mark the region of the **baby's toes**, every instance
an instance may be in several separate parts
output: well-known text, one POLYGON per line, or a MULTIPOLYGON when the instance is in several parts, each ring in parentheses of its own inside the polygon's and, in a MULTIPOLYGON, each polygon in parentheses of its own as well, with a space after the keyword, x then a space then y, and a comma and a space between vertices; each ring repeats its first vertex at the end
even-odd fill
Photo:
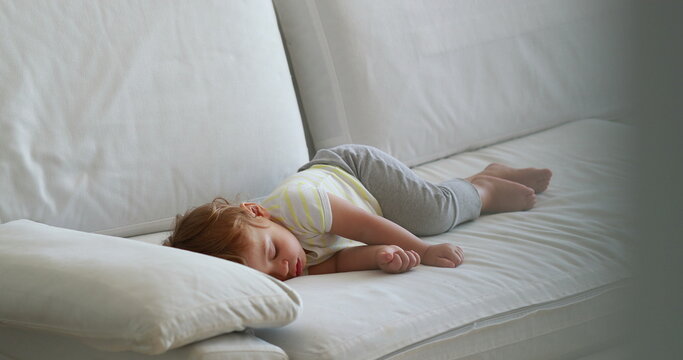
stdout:
POLYGON ((530 194, 532 195, 527 196, 527 205, 526 205, 524 210, 528 210, 534 207, 536 203, 536 198, 535 194, 530 194))
POLYGON ((537 188, 535 189, 537 193, 539 193, 545 191, 548 187, 550 183, 550 181, 552 177, 552 173, 550 169, 542 169, 541 172, 541 177, 539 178, 537 188))

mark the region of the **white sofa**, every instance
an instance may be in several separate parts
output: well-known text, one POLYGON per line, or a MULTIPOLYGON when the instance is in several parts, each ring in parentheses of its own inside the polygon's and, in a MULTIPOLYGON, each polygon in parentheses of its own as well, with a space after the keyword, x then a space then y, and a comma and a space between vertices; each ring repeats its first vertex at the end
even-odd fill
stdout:
POLYGON ((44 1, 0 2, 0 227, 0 285, 0 359, 537 359, 576 358, 598 354, 618 354, 631 275, 628 269, 632 169, 631 127, 620 121, 627 112, 624 16, 629 12, 629 1, 359 1, 183 1, 44 1), (295 278, 285 283, 205 256, 157 246, 168 234, 174 215, 219 196, 257 200, 318 149, 344 143, 375 145, 399 158, 424 177, 435 181, 470 175, 492 162, 553 169, 553 182, 531 211, 484 216, 441 235, 423 239, 428 242, 453 242, 465 249, 465 263, 456 269, 421 266, 399 276, 370 271, 295 278), (244 311, 229 306, 210 312, 205 305, 237 297, 251 299, 244 311), (225 279, 233 279, 243 287, 218 290, 225 279), (146 330, 171 316, 184 320, 146 330), (180 295, 172 307, 165 298, 180 295))

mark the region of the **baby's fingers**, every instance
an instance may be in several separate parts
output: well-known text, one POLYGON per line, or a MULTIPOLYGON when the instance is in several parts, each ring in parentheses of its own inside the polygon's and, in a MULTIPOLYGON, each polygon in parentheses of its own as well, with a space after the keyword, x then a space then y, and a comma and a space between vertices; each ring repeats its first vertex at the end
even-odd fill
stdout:
POLYGON ((394 258, 394 253, 384 251, 380 253, 379 258, 379 264, 382 265, 389 264, 394 258))
POLYGON ((449 259, 444 257, 440 257, 435 260, 434 266, 441 267, 448 267, 452 268, 457 266, 458 262, 457 264, 453 261, 449 259))
POLYGON ((463 262, 464 258, 464 253, 462 249, 458 246, 457 245, 455 251, 456 253, 455 266, 459 265, 463 262))
POLYGON ((459 265, 463 262, 464 256, 463 249, 458 246, 449 246, 447 251, 438 258, 445 259, 441 262, 447 265, 444 267, 455 267, 459 265))
POLYGON ((404 251, 397 251, 394 255, 395 260, 397 263, 397 267, 396 272, 402 273, 408 270, 410 266, 411 261, 409 255, 404 251))
POLYGON ((418 253, 412 250, 402 252, 396 254, 400 254, 400 258, 402 263, 400 267, 398 272, 405 272, 420 264, 420 257, 418 253))
POLYGON ((395 273, 399 272, 402 262, 400 256, 396 252, 390 251, 383 251, 379 253, 378 262, 379 268, 388 273, 395 273))
POLYGON ((410 262, 409 269, 414 267, 420 264, 421 260, 420 256, 416 251, 412 250, 411 249, 408 253, 409 258, 410 262))
POLYGON ((412 250, 406 251, 397 247, 381 251, 378 255, 378 266, 384 271, 390 273, 403 273, 420 264, 421 258, 419 254, 412 250))

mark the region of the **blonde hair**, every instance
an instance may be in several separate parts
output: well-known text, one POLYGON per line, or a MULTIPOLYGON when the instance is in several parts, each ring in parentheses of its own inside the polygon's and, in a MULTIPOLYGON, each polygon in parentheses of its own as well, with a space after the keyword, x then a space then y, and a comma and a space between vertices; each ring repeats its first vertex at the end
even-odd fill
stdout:
POLYGON ((183 215, 177 215, 173 232, 165 241, 163 245, 217 257, 246 265, 246 260, 242 255, 250 244, 247 238, 243 235, 248 225, 262 227, 252 213, 238 205, 230 204, 225 198, 219 197, 210 202, 189 210, 183 215))

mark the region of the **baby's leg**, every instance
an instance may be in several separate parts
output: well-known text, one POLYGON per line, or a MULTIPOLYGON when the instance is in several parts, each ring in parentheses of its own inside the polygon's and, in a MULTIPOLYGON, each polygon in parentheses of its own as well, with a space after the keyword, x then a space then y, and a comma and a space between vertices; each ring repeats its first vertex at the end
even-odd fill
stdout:
POLYGON ((325 164, 338 166, 356 177, 377 200, 380 205, 384 217, 396 223, 416 235, 421 236, 433 235, 448 231, 458 224, 479 217, 481 209, 481 200, 476 188, 472 183, 462 179, 456 179, 439 184, 432 183, 421 178, 403 163, 376 148, 358 145, 343 145, 330 149, 320 150, 311 162, 303 166, 300 171, 316 164, 325 164))
POLYGON ((552 173, 549 169, 525 168, 519 169, 513 168, 497 163, 492 163, 477 175, 487 175, 512 181, 524 185, 533 189, 535 193, 540 193, 546 190, 549 185, 552 173))

